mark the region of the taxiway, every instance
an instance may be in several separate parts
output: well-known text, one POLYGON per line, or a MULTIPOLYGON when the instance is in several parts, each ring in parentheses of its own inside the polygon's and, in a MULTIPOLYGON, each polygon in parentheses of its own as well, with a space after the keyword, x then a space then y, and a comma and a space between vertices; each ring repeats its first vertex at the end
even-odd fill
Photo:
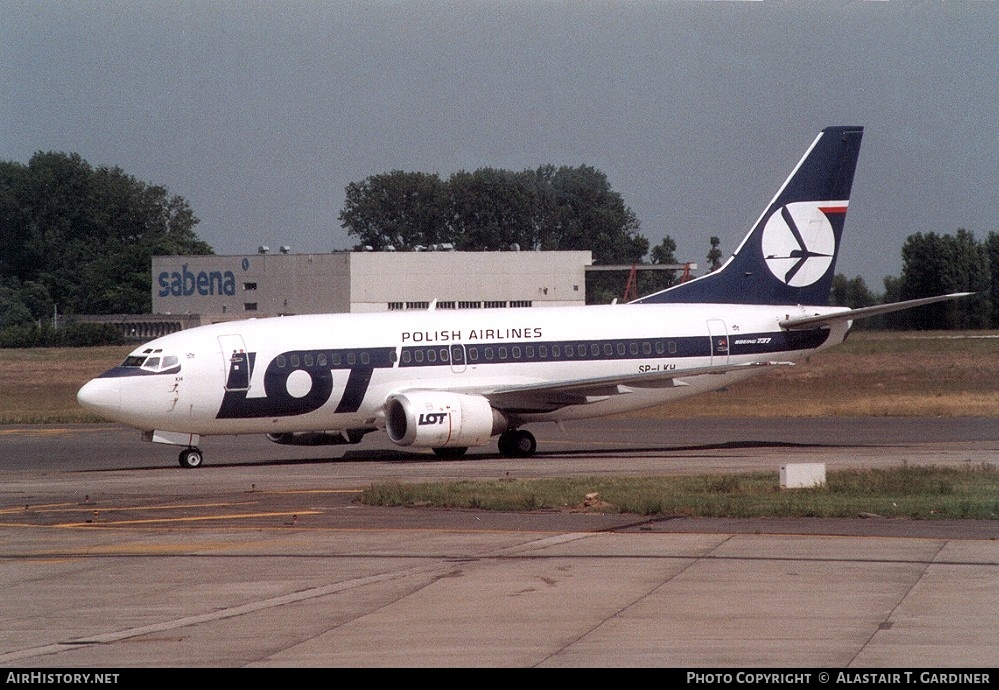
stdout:
POLYGON ((207 465, 195 471, 178 468, 172 450, 140 443, 137 433, 114 426, 0 427, 0 587, 0 666, 21 668, 405 666, 917 667, 993 667, 998 665, 999 521, 817 520, 695 520, 561 512, 516 513, 370 508, 353 499, 371 481, 730 471, 773 469, 786 462, 824 462, 830 467, 898 464, 978 464, 995 462, 999 439, 994 419, 613 420, 568 428, 538 427, 539 455, 514 461, 485 448, 459 461, 445 461, 366 440, 360 446, 288 449, 255 437, 206 439, 207 465))

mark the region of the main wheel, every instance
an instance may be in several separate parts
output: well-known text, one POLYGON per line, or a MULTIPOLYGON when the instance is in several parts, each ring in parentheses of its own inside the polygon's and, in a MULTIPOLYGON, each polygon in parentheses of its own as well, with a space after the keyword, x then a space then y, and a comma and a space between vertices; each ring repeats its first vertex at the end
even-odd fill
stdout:
POLYGON ((507 457, 530 457, 535 453, 537 445, 536 440, 532 433, 526 430, 520 429, 515 430, 508 430, 502 433, 498 440, 498 448, 501 454, 507 457))
POLYGON ((436 456, 443 459, 456 459, 464 456, 468 449, 467 447, 442 447, 440 448, 434 448, 433 451, 436 456))
POLYGON ((194 447, 190 447, 181 451, 178 458, 180 466, 184 468, 191 469, 200 467, 203 463, 204 460, 202 451, 198 448, 194 447))

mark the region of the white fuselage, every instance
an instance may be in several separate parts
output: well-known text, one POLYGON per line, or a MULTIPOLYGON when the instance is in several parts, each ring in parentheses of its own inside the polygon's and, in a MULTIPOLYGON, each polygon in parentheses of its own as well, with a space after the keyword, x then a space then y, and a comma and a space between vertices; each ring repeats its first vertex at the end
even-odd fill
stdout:
MULTIPOLYGON (((136 349, 125 364, 88 383, 79 393, 80 402, 114 420, 140 429, 206 435, 384 428, 385 401, 395 393, 417 390, 485 395, 493 391, 660 372, 776 360, 792 361, 843 341, 850 323, 802 332, 787 332, 777 322, 790 316, 844 311, 839 308, 700 304, 646 304, 578 307, 432 311, 294 316, 220 323, 167 335, 136 349)), ((653 406, 731 384, 759 371, 748 370, 695 376, 658 387, 626 386, 611 395, 589 396, 572 404, 530 405, 504 412, 518 423, 595 417, 653 406)))

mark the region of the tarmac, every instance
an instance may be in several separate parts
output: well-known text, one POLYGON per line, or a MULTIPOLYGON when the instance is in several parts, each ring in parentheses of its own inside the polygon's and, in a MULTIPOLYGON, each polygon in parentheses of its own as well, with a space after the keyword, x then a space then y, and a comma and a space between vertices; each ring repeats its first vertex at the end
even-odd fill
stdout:
POLYGON ((0 667, 20 669, 400 667, 651 667, 699 669, 985 669, 999 667, 999 521, 918 521, 880 518, 733 520, 604 515, 566 510, 522 513, 361 506, 355 498, 372 481, 774 469, 782 462, 822 462, 831 467, 905 463, 988 464, 997 456, 999 433, 990 420, 716 420, 690 427, 655 422, 613 421, 539 434, 539 455, 527 460, 502 459, 493 448, 447 463, 375 443, 344 448, 290 449, 249 437, 206 441, 207 466, 195 471, 177 467, 173 451, 140 443, 135 432, 113 427, 0 427, 0 588, 0 667))

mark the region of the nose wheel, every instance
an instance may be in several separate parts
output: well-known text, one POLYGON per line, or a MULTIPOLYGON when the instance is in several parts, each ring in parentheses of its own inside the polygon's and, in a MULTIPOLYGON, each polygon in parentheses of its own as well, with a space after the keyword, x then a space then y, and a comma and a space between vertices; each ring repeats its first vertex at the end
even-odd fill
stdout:
POLYGON ((204 458, 201 450, 196 447, 189 447, 181 451, 178 458, 180 466, 187 469, 199 468, 203 463, 204 458))
POLYGON ((501 454, 507 457, 530 457, 535 453, 537 445, 536 439, 532 433, 526 430, 520 429, 512 429, 504 432, 499 436, 498 443, 498 448, 501 454))

